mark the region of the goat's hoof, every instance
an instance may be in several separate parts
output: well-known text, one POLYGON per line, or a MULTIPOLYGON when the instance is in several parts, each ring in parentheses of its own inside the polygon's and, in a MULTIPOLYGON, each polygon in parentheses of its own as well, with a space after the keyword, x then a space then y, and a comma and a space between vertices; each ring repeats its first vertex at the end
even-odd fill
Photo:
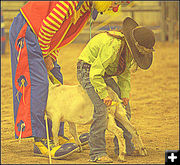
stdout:
POLYGON ((125 162, 125 159, 121 157, 122 158, 118 157, 117 161, 121 162, 125 162))

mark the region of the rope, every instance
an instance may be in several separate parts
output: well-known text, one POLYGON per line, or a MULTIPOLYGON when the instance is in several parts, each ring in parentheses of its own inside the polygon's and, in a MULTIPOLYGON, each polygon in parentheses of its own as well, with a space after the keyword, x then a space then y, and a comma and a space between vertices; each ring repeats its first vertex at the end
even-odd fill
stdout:
POLYGON ((18 43, 18 47, 20 44, 19 54, 18 52, 17 61, 19 62, 20 53, 21 53, 22 44, 23 44, 22 40, 18 43))
POLYGON ((25 88, 24 89, 25 85, 24 87, 25 80, 23 79, 22 78, 21 83, 22 83, 19 90, 18 91, 16 95, 18 102, 20 102, 19 99, 19 95, 18 95, 22 87, 23 87, 23 94, 22 92, 23 98, 23 102, 25 105, 24 94, 25 90, 24 92, 25 88))
POLYGON ((22 123, 21 126, 20 134, 18 140, 19 138, 19 145, 21 142, 22 130, 25 126, 25 123, 22 123))
POLYGON ((91 41, 92 34, 91 30, 92 26, 92 12, 93 8, 91 6, 91 10, 90 23, 90 39, 91 41))
POLYGON ((49 163, 52 164, 51 157, 50 147, 49 140, 49 133, 48 128, 47 115, 45 110, 45 116, 44 116, 46 124, 46 128, 47 138, 48 147, 49 157, 49 163))

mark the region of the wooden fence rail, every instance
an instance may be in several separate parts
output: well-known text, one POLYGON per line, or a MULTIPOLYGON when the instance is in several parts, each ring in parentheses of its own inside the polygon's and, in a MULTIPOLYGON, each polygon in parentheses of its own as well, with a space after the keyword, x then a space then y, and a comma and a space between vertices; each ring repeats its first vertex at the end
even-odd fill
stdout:
MULTIPOLYGON (((123 8, 122 6, 121 12, 123 13, 127 12, 131 13, 131 17, 134 18, 135 13, 152 12, 159 12, 160 14, 160 24, 159 22, 160 40, 163 41, 167 41, 173 42, 177 37, 179 33, 179 22, 177 16, 179 12, 179 8, 176 7, 179 6, 179 2, 172 1, 170 2, 163 1, 162 3, 161 1, 159 6, 142 6, 144 7, 139 6, 130 8, 123 8)), ((17 14, 19 12, 19 8, 17 4, 14 8, 10 7, 2 7, 2 9, 1 9, 4 15, 4 21, 6 26, 5 31, 7 33, 8 33, 10 26, 14 18, 17 14)), ((84 29, 83 33, 88 33, 88 30, 84 29)), ((100 24, 103 22, 100 22, 96 21, 96 24, 100 24)), ((26 2, 24 1, 21 5, 25 4, 26 2)), ((117 22, 113 20, 113 24, 117 22)), ((119 22, 116 23, 119 24, 119 22)))

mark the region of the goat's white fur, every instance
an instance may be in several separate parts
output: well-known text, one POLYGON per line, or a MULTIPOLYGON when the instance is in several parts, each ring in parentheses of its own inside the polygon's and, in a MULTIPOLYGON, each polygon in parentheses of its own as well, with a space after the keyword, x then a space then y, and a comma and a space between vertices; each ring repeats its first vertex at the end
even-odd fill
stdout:
MULTIPOLYGON (((75 124, 90 124, 93 120, 93 112, 94 106, 91 101, 85 90, 79 85, 72 86, 64 85, 56 86, 50 87, 48 97, 47 105, 46 109, 47 113, 47 117, 52 120, 52 128, 53 138, 55 145, 58 145, 58 134, 60 122, 64 122, 67 121, 69 125, 69 130, 75 141, 80 147, 81 150, 80 142, 78 137, 75 124)), ((123 107, 120 100, 115 92, 113 92, 108 86, 108 92, 113 101, 119 103, 112 106, 108 107, 108 112, 107 116, 108 120, 107 129, 111 132, 117 137, 119 146, 119 153, 118 160, 123 161, 126 150, 125 142, 122 129, 117 126, 114 119, 116 119, 131 133, 135 140, 137 144, 140 155, 147 155, 147 152, 142 142, 141 138, 126 116, 126 111, 123 107)))

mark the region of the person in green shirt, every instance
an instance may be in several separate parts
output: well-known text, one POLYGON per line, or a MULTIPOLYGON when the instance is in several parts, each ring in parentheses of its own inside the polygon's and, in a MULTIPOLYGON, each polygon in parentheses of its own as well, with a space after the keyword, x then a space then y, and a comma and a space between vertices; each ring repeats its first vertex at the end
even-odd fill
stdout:
MULTIPOLYGON (((123 20, 122 32, 116 31, 108 31, 98 34, 92 38, 83 50, 78 59, 77 68, 77 78, 79 82, 86 91, 91 100, 94 105, 94 109, 93 122, 90 129, 89 145, 90 147, 90 161, 95 162, 105 163, 112 162, 112 159, 107 156, 106 150, 105 133, 107 121, 106 115, 107 113, 107 109, 106 107, 111 105, 112 100, 108 94, 106 87, 109 86, 117 93, 118 97, 122 100, 126 110, 128 119, 130 120, 131 114, 129 103, 129 94, 131 89, 130 80, 130 69, 133 63, 138 67, 142 69, 147 69, 151 66, 153 57, 153 47, 155 43, 155 37, 153 32, 149 29, 145 27, 138 25, 132 18, 128 17, 123 20), (115 81, 112 77, 116 76, 118 81, 115 81)), ((131 141, 132 135, 116 120, 117 125, 124 130, 124 136, 126 144, 126 154, 131 155, 135 149, 134 145, 131 141)), ((117 156, 119 151, 117 138, 115 136, 114 140, 115 146, 115 153, 117 156)))

